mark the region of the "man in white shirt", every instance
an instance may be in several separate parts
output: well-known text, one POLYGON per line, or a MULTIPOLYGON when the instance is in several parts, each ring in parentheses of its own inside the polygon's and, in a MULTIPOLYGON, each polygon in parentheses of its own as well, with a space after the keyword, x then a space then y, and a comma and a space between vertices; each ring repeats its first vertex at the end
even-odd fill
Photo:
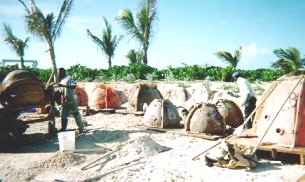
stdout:
POLYGON ((76 89, 76 81, 71 77, 66 75, 66 70, 63 68, 59 68, 59 76, 60 82, 56 85, 63 88, 62 99, 63 97, 62 103, 62 107, 60 115, 61 117, 61 130, 59 131, 65 131, 67 127, 68 119, 67 120, 70 111, 74 117, 75 120, 78 127, 79 133, 83 133, 83 128, 82 119, 80 113, 78 109, 78 104, 77 97, 75 89, 76 89))
MULTIPOLYGON (((232 76, 236 80, 242 102, 241 106, 245 107, 244 108, 244 118, 247 119, 251 113, 255 110, 256 106, 256 94, 254 90, 248 80, 240 76, 240 73, 236 71, 237 72, 234 72, 232 76)), ((251 120, 247 122, 247 123, 244 127, 244 129, 248 129, 252 127, 252 120, 251 120)))

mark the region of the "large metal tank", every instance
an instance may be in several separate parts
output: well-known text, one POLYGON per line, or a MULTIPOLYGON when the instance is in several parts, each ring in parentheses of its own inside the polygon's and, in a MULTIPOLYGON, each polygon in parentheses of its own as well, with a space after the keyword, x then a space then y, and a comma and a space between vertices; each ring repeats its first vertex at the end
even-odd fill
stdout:
POLYGON ((139 84, 135 85, 131 92, 129 96, 127 109, 129 110, 136 111, 143 111, 143 107, 145 103, 148 105, 155 99, 163 99, 163 97, 162 95, 157 88, 157 85, 155 84, 139 84))
POLYGON ((116 90, 115 90, 107 85, 102 83, 88 83, 85 85, 85 89, 88 96, 88 105, 91 109, 98 110, 108 108, 113 108, 117 109, 121 107, 121 102, 116 90))
POLYGON ((178 128, 180 124, 181 118, 179 114, 177 109, 170 100, 156 99, 151 102, 146 111, 144 115, 143 121, 145 125, 146 126, 150 127, 163 128, 178 128))
POLYGON ((17 110, 23 110, 44 105, 48 99, 44 84, 39 80, 37 78, 34 74, 25 70, 16 70, 11 72, 6 76, 1 84, 1 92, 0 101, 3 106, 10 109, 17 110))
POLYGON ((196 133, 202 133, 216 135, 224 135, 225 133, 225 124, 223 118, 218 111, 217 107, 213 104, 205 103, 199 103, 201 104, 197 104, 192 107, 191 108, 185 122, 185 129, 186 131, 190 131, 196 133))
POLYGON ((217 106, 219 112, 222 116, 224 118, 225 124, 234 128, 236 128, 241 125, 242 125, 244 121, 243 114, 241 110, 238 105, 234 102, 230 100, 224 99, 219 99, 216 103, 215 105, 217 106))

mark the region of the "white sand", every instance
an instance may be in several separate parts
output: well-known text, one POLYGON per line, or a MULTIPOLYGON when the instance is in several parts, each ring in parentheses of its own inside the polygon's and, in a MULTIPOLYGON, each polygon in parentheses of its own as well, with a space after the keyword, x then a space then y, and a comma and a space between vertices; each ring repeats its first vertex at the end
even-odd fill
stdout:
MULTIPOLYGON (((83 152, 65 153, 58 152, 59 148, 57 138, 51 138, 46 135, 47 131, 47 123, 45 122, 31 125, 26 134, 18 149, 14 150, 14 153, 0 153, 0 178, 4 181, 81 181, 89 180, 96 181, 207 181, 279 181, 296 181, 301 175, 305 173, 305 166, 297 164, 284 164, 279 161, 275 161, 264 159, 260 159, 257 167, 251 170, 241 169, 230 169, 215 167, 207 167, 204 162, 203 156, 197 160, 193 161, 192 158, 217 142, 178 134, 182 129, 178 129, 170 130, 173 132, 162 133, 143 129, 142 116, 115 114, 105 114, 99 113, 94 115, 83 117, 89 124, 86 128, 89 132, 76 138, 76 149, 83 152), (106 157, 102 158, 108 151, 119 149, 106 157), (90 152, 87 150, 95 150, 90 152)), ((68 128, 76 128, 74 119, 70 118, 68 128)), ((60 126, 59 117, 56 123, 58 129, 60 126)))

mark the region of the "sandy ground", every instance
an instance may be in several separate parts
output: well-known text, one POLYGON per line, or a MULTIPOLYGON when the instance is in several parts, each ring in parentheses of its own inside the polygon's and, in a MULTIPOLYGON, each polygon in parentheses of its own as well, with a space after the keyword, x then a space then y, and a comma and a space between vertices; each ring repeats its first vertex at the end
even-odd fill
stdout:
MULTIPOLYGON (((197 160, 192 160, 193 157, 212 146, 218 142, 189 136, 182 135, 183 129, 172 129, 167 132, 159 132, 148 130, 143 127, 143 116, 138 116, 131 114, 116 114, 99 113, 92 115, 82 117, 88 124, 86 127, 87 133, 76 137, 76 150, 73 152, 63 152, 59 151, 58 137, 51 137, 47 134, 48 126, 46 122, 34 124, 27 130, 18 147, 9 153, 0 153, 0 181, 133 181, 218 181, 296 181, 301 175, 305 173, 305 166, 297 163, 284 163, 280 161, 271 160, 264 157, 259 158, 259 163, 257 167, 249 170, 245 169, 231 169, 216 167, 209 167, 205 165, 203 155, 197 160)), ((69 118, 68 129, 75 129, 76 126, 73 118, 69 118)), ((60 128, 59 118, 57 118, 56 127, 60 128)))

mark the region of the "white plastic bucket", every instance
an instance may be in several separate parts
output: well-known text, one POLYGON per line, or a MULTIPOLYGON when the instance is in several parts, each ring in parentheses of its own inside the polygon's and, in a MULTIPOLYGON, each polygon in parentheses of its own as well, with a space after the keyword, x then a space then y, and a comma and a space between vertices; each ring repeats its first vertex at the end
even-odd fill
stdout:
POLYGON ((75 150, 75 131, 64 131, 66 132, 62 132, 58 133, 59 147, 60 151, 73 150, 75 150))

